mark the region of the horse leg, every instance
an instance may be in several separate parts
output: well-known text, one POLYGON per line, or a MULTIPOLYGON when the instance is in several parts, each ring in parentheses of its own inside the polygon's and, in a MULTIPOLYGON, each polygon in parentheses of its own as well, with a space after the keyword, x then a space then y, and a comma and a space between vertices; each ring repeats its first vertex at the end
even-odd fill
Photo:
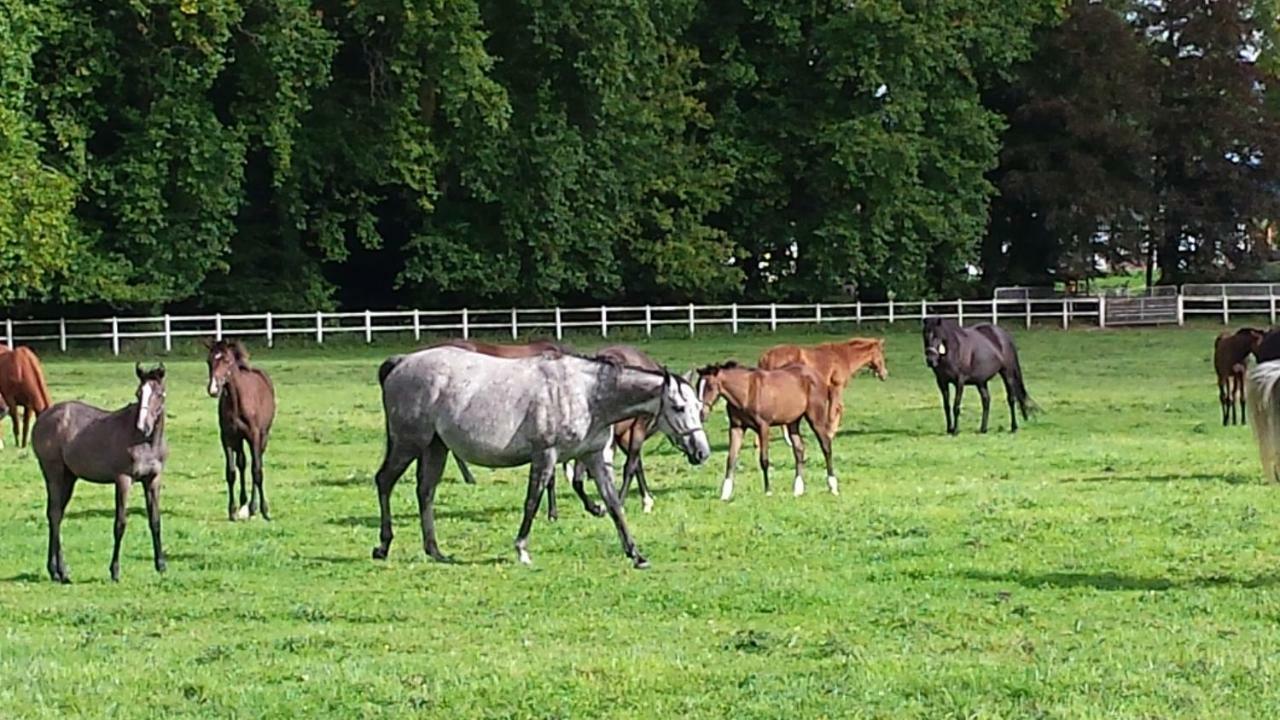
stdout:
POLYGON ((964 383, 958 381, 955 385, 956 390, 953 403, 952 418, 952 425, 951 434, 958 434, 959 421, 961 412, 961 404, 964 388, 964 383))
MULTIPOLYGON (((555 498, 555 487, 558 472, 553 471, 544 490, 547 497, 548 505, 547 516, 549 522, 553 522, 558 520, 558 508, 555 498)), ((568 461, 562 465, 566 477, 571 477, 571 472, 568 461)), ((576 468, 577 462, 573 461, 576 468)))
POLYGON ((624 553, 632 560, 635 568, 642 569, 648 567, 648 562, 638 550, 628 529, 622 504, 613 481, 612 464, 605 461, 605 455, 597 455, 589 459, 589 470, 595 481, 617 530, 624 553))
POLYGON ((467 464, 455 454, 454 456, 455 462, 459 470, 463 477, 464 483, 473 485, 477 483, 467 464))
POLYGON ((937 385, 941 394, 946 426, 946 432, 949 434, 953 432, 953 422, 951 413, 950 396, 950 386, 947 380, 939 378, 937 381, 937 385))
POLYGON ((256 441, 250 443, 250 450, 252 454, 253 492, 250 507, 250 514, 254 511, 254 503, 256 499, 264 520, 270 521, 267 502, 264 491, 263 464, 263 456, 265 449, 265 441, 261 438, 257 438, 256 441))
MULTIPOLYGON (((532 562, 527 548, 530 530, 539 505, 544 487, 556 470, 556 454, 554 449, 549 449, 532 459, 524 508, 524 513, 515 544, 520 563, 531 566, 532 562)), ((598 464, 603 465, 602 456, 593 454, 592 457, 598 460, 598 464)))
POLYGON ((20 442, 19 430, 18 407, 16 402, 9 405, 8 411, 11 418, 13 430, 15 447, 21 447, 20 442))
POLYGON ((1232 401, 1232 391, 1230 387, 1230 377, 1220 377, 1218 385, 1219 389, 1219 393, 1220 407, 1222 415, 1222 423, 1223 427, 1228 427, 1232 401))
POLYGON ((634 473, 637 481, 638 487, 642 495, 643 511, 646 513, 651 513, 654 505, 654 499, 649 489, 643 465, 642 452, 638 450, 634 453, 635 462, 634 473))
POLYGON ((235 447, 235 456, 240 482, 239 508, 235 516, 239 519, 248 519, 257 509, 250 507, 248 494, 246 488, 246 483, 249 482, 246 467, 245 438, 241 437, 237 439, 235 447))
POLYGON ((802 476, 805 458, 804 443, 799 430, 800 422, 798 420, 783 427, 784 434, 790 436, 795 463, 795 475, 793 485, 793 495, 799 497, 805 493, 805 486, 802 476))
POLYGON ((380 544, 373 549, 372 554, 373 559, 385 559, 388 554, 389 546, 393 538, 390 504, 389 500, 391 491, 414 458, 388 438, 388 445, 383 462, 375 476, 375 483, 378 493, 380 513, 380 544))
POLYGON ((112 558, 110 568, 111 580, 119 581, 119 558, 122 541, 126 527, 128 494, 133 480, 131 476, 123 475, 117 478, 115 484, 115 510, 114 533, 114 542, 112 558))
POLYGON ((225 467, 225 478, 227 486, 228 496, 228 504, 227 508, 229 521, 235 521, 237 507, 235 501, 235 496, 234 492, 236 475, 235 462, 235 451, 232 445, 224 439, 223 444, 225 467))
POLYGON ((32 418, 34 415, 33 407, 27 406, 24 409, 21 447, 27 447, 29 440, 29 432, 32 418))
POLYGON ((161 522, 159 500, 159 494, 161 482, 157 474, 147 479, 144 484, 145 496, 149 527, 153 545, 153 556, 156 572, 164 573, 167 567, 165 555, 162 548, 161 535, 161 522))
POLYGON ((734 472, 743 440, 745 428, 740 426, 731 426, 725 475, 722 485, 721 500, 726 501, 731 499, 734 487, 734 472))
POLYGON ((1247 425, 1246 400, 1244 388, 1245 388, 1245 374, 1242 372, 1236 374, 1235 391, 1239 399, 1240 413, 1240 425, 1247 425))
POLYGON ((988 383, 985 381, 976 385, 981 399, 982 407, 982 416, 980 428, 980 433, 984 434, 988 432, 988 425, 990 406, 990 397, 988 383))
POLYGON ((437 437, 419 458, 417 466, 417 489, 424 550, 428 556, 443 563, 449 560, 440 551, 437 544, 434 525, 434 501, 436 488, 440 480, 448 452, 447 446, 437 437))
POLYGON ((64 562, 60 539, 60 527, 65 511, 73 492, 76 479, 60 462, 58 467, 45 471, 47 499, 46 513, 49 527, 47 568, 52 580, 56 582, 69 583, 70 579, 64 562))
POLYGON ((1017 404, 1014 386, 1010 379, 1010 376, 1007 370, 1001 370, 1000 372, 1006 395, 1007 402, 1010 410, 1011 420, 1011 433, 1016 433, 1018 428, 1017 419, 1017 404))
POLYGON ((767 497, 771 494, 768 472, 769 466, 768 447, 770 439, 770 426, 762 422, 756 426, 758 442, 759 462, 763 477, 764 490, 767 497))
POLYGON ((574 491, 581 501, 584 509, 590 514, 599 518, 606 514, 606 510, 603 505, 594 502, 587 496, 584 485, 583 476, 586 472, 586 463, 580 460, 574 462, 574 469, 572 477, 572 486, 574 491))

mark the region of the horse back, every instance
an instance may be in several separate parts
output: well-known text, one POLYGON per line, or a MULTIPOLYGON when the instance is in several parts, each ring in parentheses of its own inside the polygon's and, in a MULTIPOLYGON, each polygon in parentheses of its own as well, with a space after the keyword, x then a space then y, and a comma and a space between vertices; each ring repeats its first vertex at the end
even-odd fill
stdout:
POLYGON ((276 407, 274 386, 267 372, 254 368, 241 368, 228 381, 228 386, 219 400, 220 423, 225 434, 233 428, 247 437, 267 434, 274 419, 276 407))

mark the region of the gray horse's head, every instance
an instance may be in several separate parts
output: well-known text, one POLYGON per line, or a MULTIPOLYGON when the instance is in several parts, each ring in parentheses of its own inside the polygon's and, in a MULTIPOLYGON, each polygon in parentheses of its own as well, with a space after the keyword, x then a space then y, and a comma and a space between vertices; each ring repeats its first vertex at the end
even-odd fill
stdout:
POLYGON ((165 390, 165 368, 163 362, 156 368, 145 372, 140 364, 135 365, 135 370, 139 383, 136 395, 138 402, 138 415, 135 427, 146 437, 151 436, 164 412, 165 390))
POLYGON ((664 372, 661 401, 656 419, 658 428, 682 450, 691 464, 700 464, 706 461, 710 455, 709 443, 701 421, 701 403, 694 388, 686 378, 664 372))

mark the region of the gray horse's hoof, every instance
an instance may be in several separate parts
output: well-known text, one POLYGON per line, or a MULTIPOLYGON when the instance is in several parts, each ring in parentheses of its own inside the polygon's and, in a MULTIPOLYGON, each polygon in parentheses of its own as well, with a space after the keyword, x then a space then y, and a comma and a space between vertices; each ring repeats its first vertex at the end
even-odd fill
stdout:
POLYGON ((167 569, 167 563, 165 559, 161 558, 155 562, 155 568, 158 573, 165 573, 167 569))
POLYGON ((372 551, 372 558, 376 560, 385 560, 387 556, 387 548, 380 546, 376 546, 372 551))
POLYGON ((637 554, 633 559, 635 569, 645 569, 649 568, 649 564, 648 560, 641 555, 637 554))
POLYGON ((607 511, 605 507, 599 504, 596 504, 589 508, 589 512, 596 517, 602 517, 606 515, 607 511))

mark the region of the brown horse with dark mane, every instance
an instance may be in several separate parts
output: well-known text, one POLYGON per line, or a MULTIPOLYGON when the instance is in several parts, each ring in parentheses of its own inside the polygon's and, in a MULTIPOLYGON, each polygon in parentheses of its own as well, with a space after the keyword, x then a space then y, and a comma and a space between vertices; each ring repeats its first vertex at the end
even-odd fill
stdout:
POLYGON ((880 338, 852 338, 846 341, 807 346, 788 344, 777 345, 766 350, 760 357, 759 364, 760 369, 778 369, 793 363, 802 364, 814 370, 826 383, 832 395, 833 426, 839 428, 844 411, 843 394, 849 381, 859 371, 868 365, 881 381, 887 380, 888 375, 884 353, 884 340, 880 338))
POLYGON ((218 398, 220 436, 225 456, 229 520, 248 519, 260 509, 264 520, 270 520, 268 506, 263 487, 263 459, 276 409, 274 386, 266 373, 249 365, 249 352, 239 340, 206 340, 209 375, 208 395, 218 398), (249 447, 254 492, 247 497, 245 444, 249 447), (239 507, 235 501, 234 490, 237 469, 240 477, 239 507))
POLYGON ((0 345, 0 388, 0 395, 3 399, 12 421, 15 443, 22 447, 27 445, 33 415, 38 416, 52 404, 41 365, 37 356, 29 347, 21 346, 10 352, 6 346, 0 345), (19 406, 23 409, 22 431, 19 438, 19 406))
POLYGON ((1243 328, 1235 332, 1224 331, 1215 338, 1214 349, 1214 367, 1217 375, 1223 426, 1237 423, 1236 403, 1239 402, 1239 422, 1247 425, 1245 389, 1245 375, 1247 371, 1249 354, 1257 352, 1265 334, 1262 330, 1251 328, 1243 328))
POLYGON ((734 472, 746 429, 754 430, 758 437, 759 458, 766 494, 770 494, 768 449, 770 426, 781 425, 789 437, 796 464, 794 494, 799 497, 805 490, 803 479, 804 447, 799 431, 800 420, 805 420, 816 435, 825 458, 828 487, 832 494, 839 494, 832 460, 832 445, 836 430, 828 386, 816 372, 802 364, 791 364, 779 369, 767 370, 745 367, 732 361, 722 364, 710 365, 699 370, 698 394, 703 404, 704 421, 719 397, 726 398, 730 428, 729 452, 721 499, 728 500, 732 497, 734 472))

